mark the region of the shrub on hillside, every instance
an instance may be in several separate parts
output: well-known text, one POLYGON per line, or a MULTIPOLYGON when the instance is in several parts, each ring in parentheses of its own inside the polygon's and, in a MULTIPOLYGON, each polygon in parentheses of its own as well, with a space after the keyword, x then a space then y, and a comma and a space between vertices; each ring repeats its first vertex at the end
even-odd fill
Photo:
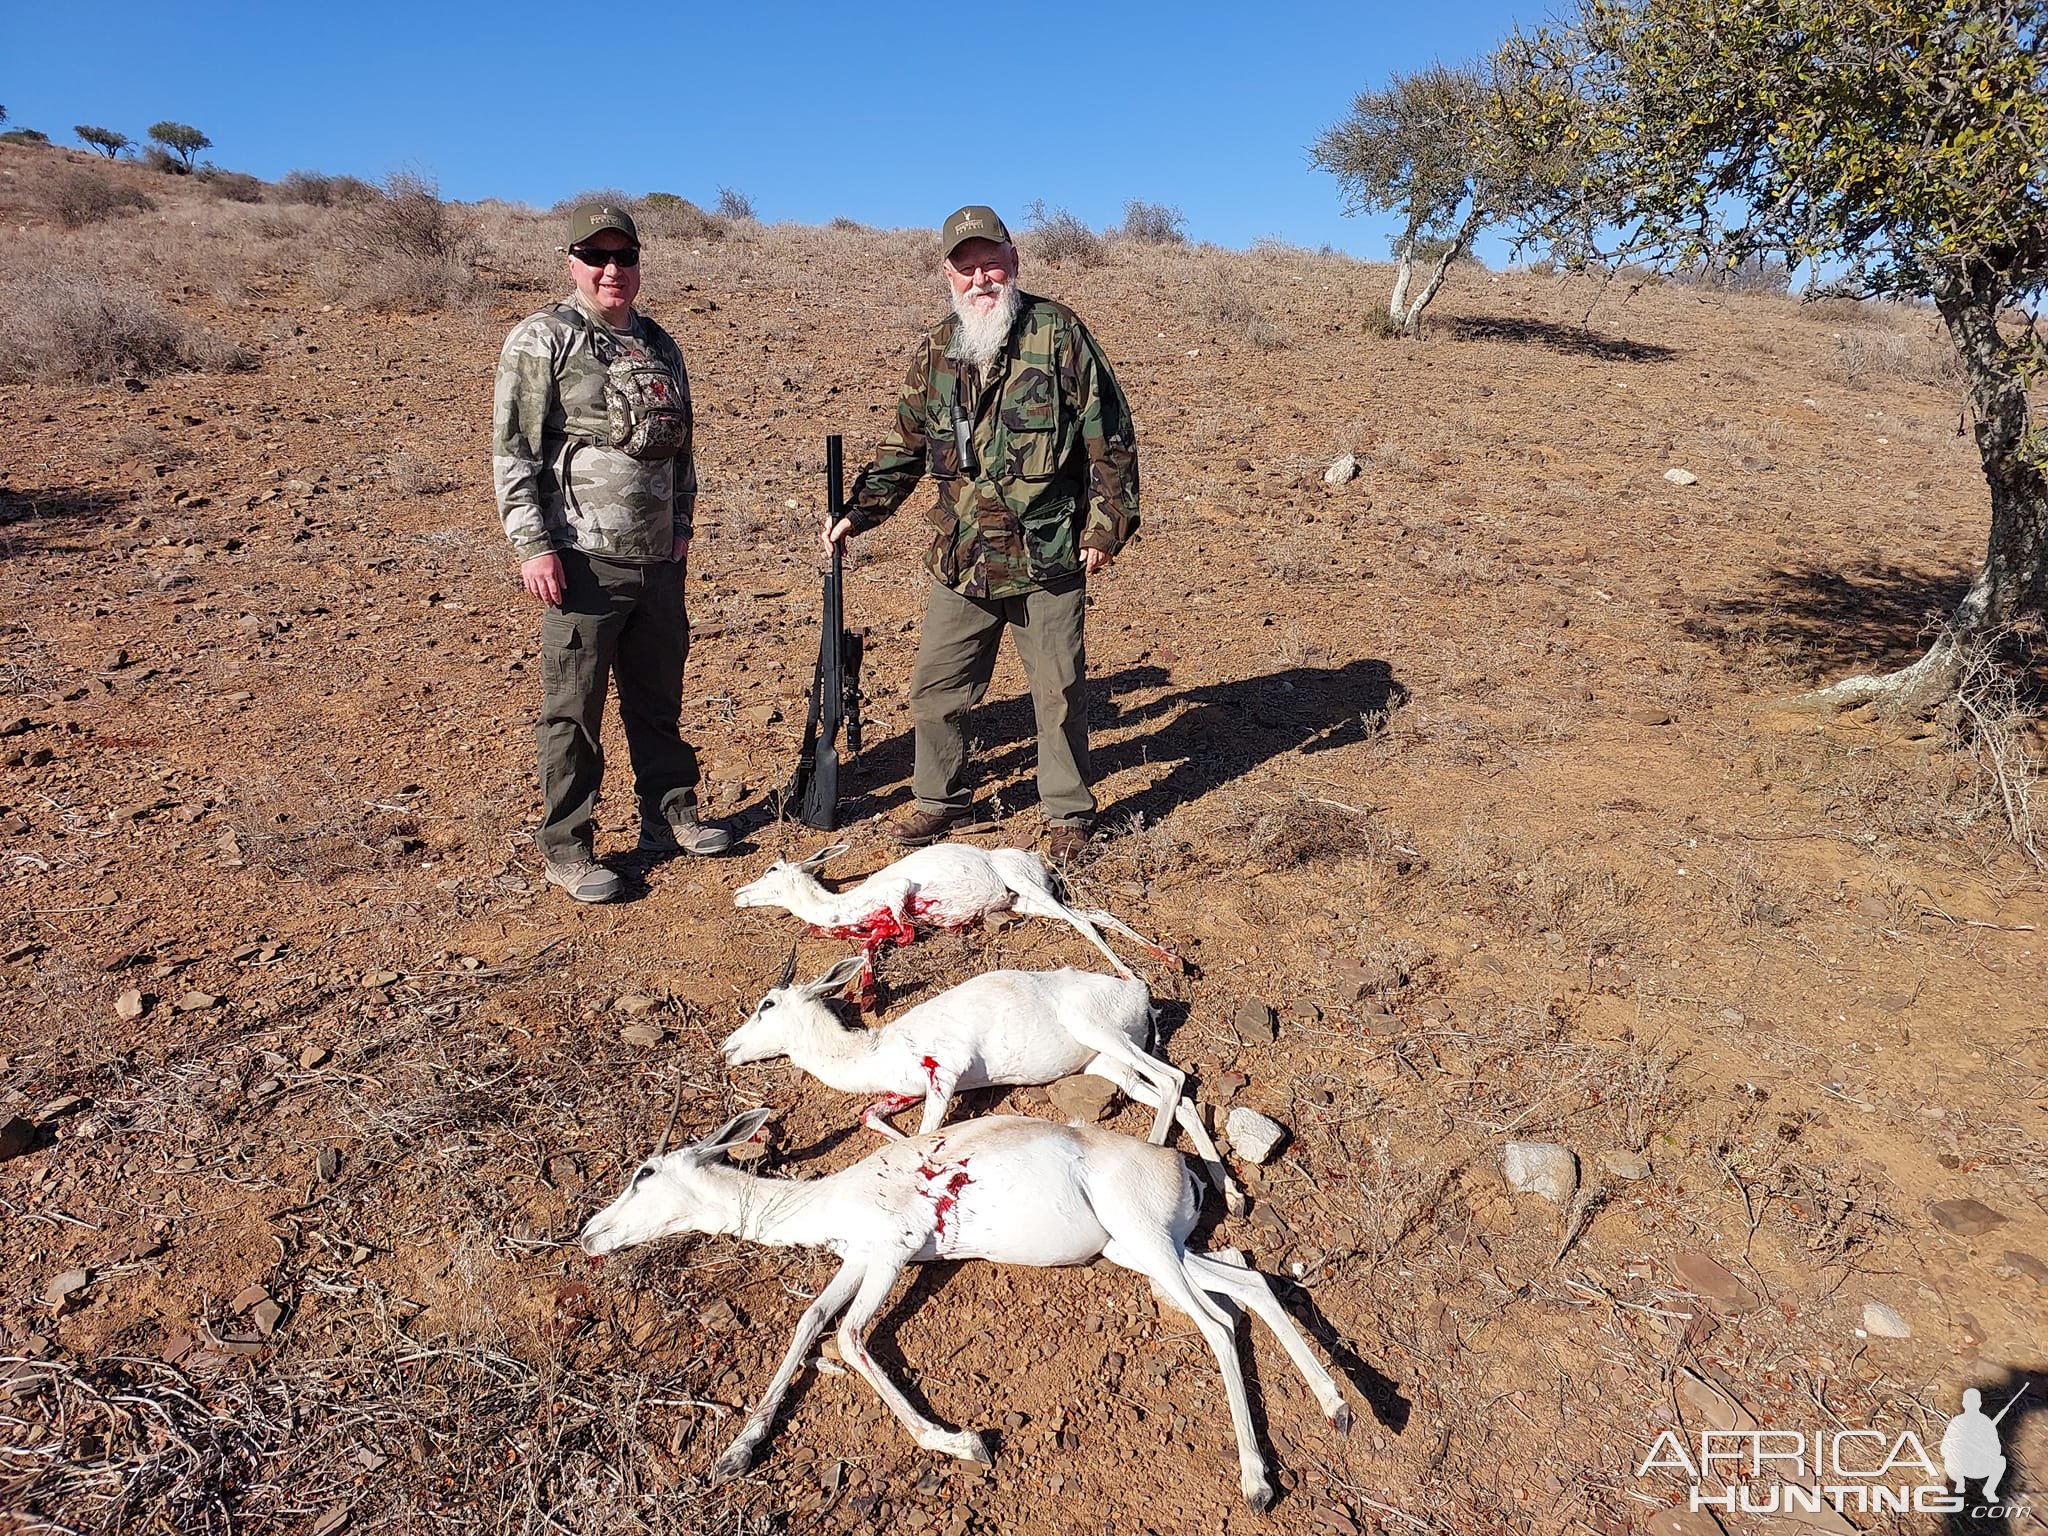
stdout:
POLYGON ((275 185, 278 201, 321 207, 354 206, 374 201, 381 196, 379 189, 368 181, 349 175, 330 175, 304 170, 292 170, 275 185))
POLYGON ((6 143, 32 147, 49 145, 50 141, 47 135, 37 130, 26 128, 17 128, 0 133, 0 143, 6 143))
POLYGON ((1151 244, 1185 245, 1186 240, 1184 215, 1177 206, 1132 200, 1126 202, 1121 233, 1125 239, 1151 244))
POLYGON ((161 147, 153 145, 143 151, 141 162, 146 169, 170 175, 188 175, 191 169, 185 162, 161 147))
POLYGON ((103 221, 125 212, 153 210, 155 202, 140 190, 86 169, 65 169, 52 177, 48 185, 48 208, 62 227, 77 228, 103 221))
POLYGON ((636 209, 629 201, 625 205, 634 215, 643 238, 650 237, 702 241, 723 239, 727 232, 726 220, 675 194, 664 192, 647 194, 636 209))
POLYGON ((749 197, 740 190, 730 187, 719 187, 715 210, 717 216, 728 221, 741 222, 757 221, 756 211, 749 197))
POLYGON ((1048 211, 1042 199, 1034 202, 1027 211, 1025 245, 1027 251, 1035 258, 1056 263, 1070 263, 1083 267, 1095 265, 1104 258, 1105 248, 1103 240, 1075 215, 1063 208, 1048 211))
POLYGON ((264 200, 265 185, 260 179, 247 173, 223 170, 208 166, 198 171, 196 179, 205 189, 227 201, 243 203, 258 203, 264 200))
POLYGON ((484 285, 478 269, 485 247, 469 215, 441 199, 433 183, 414 174, 396 173, 389 178, 375 200, 355 206, 339 221, 329 247, 337 264, 328 274, 328 286, 346 301, 362 307, 417 312, 439 309, 474 296, 484 285))
POLYGON ((0 279, 0 382, 107 382, 126 377, 146 377, 186 368, 233 370, 253 366, 253 358, 241 348, 180 319, 140 284, 69 269, 21 274, 0 279))

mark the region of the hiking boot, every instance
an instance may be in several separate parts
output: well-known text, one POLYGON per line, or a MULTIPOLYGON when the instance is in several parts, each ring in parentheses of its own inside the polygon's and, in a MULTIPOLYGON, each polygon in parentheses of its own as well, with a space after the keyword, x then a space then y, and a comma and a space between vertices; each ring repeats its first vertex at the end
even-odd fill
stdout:
POLYGON ((919 808, 911 811, 889 825, 890 834, 896 843, 905 847, 922 847, 941 841, 952 832, 979 828, 971 810, 966 808, 932 811, 919 808))
POLYGON ((1084 825, 1069 823, 1051 825, 1047 834, 1047 859, 1054 864, 1079 864, 1092 854, 1092 838, 1090 829, 1084 825))
POLYGON ((561 887, 577 902, 602 903, 616 899, 621 889, 621 881, 617 874, 587 855, 562 861, 543 860, 546 881, 561 887))
POLYGON ((731 834, 722 827, 701 821, 694 805, 675 805, 652 819, 644 817, 636 851, 643 854, 664 854, 683 853, 701 856, 722 853, 731 846, 731 834))

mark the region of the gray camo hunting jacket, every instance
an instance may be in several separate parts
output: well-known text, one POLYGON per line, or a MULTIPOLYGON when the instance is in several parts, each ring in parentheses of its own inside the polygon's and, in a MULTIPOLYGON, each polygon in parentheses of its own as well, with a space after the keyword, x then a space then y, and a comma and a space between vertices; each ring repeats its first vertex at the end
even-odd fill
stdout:
POLYGON ((520 321, 505 341, 496 377, 492 450, 495 493, 506 534, 519 561, 568 547, 624 562, 647 563, 671 560, 675 539, 691 534, 697 482, 689 443, 672 459, 647 463, 610 447, 605 394, 607 362, 599 356, 598 331, 615 346, 643 348, 665 363, 674 374, 685 414, 689 409, 689 386, 680 350, 662 327, 636 311, 628 330, 613 330, 575 294, 568 301, 573 317, 553 305, 520 321))

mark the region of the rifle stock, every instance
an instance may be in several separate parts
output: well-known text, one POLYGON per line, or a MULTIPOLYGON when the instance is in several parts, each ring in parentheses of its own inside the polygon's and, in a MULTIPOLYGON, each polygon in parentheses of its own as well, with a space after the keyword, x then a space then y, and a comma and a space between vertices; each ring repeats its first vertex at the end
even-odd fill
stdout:
MULTIPOLYGON (((799 763, 783 801, 804 824, 824 831, 836 828, 841 761, 835 745, 843 728, 849 762, 860 749, 859 671, 864 651, 863 637, 843 627, 843 544, 835 544, 823 589, 819 656, 810 695, 799 763)), ((841 437, 827 436, 827 527, 835 525, 843 515, 841 437)))

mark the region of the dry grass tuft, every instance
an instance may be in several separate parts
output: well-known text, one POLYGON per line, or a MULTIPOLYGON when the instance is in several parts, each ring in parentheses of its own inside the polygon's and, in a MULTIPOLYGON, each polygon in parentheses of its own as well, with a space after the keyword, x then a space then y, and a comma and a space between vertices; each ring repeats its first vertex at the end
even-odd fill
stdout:
POLYGON ((1303 794, 1275 805, 1258 807, 1241 800, 1232 801, 1219 832, 1226 838, 1242 839, 1246 863, 1267 870, 1282 870, 1352 858, 1382 859, 1395 851, 1398 838, 1379 823, 1372 811, 1346 806, 1303 794))
POLYGON ((390 177, 376 200, 352 206, 336 225, 329 239, 324 284, 333 296, 356 307, 419 313, 450 307, 480 296, 488 285, 480 270, 487 252, 473 215, 441 199, 431 181, 401 172, 390 177))
POLYGON ((240 370, 254 365, 246 350, 178 317, 141 283, 74 271, 25 274, 0 281, 0 381, 75 382, 105 383, 126 377, 147 378, 183 369, 240 370))
POLYGON ((74 229, 105 221, 124 213, 153 210, 156 206, 155 201, 140 189, 88 169, 67 167, 50 178, 47 206, 63 228, 74 229))

